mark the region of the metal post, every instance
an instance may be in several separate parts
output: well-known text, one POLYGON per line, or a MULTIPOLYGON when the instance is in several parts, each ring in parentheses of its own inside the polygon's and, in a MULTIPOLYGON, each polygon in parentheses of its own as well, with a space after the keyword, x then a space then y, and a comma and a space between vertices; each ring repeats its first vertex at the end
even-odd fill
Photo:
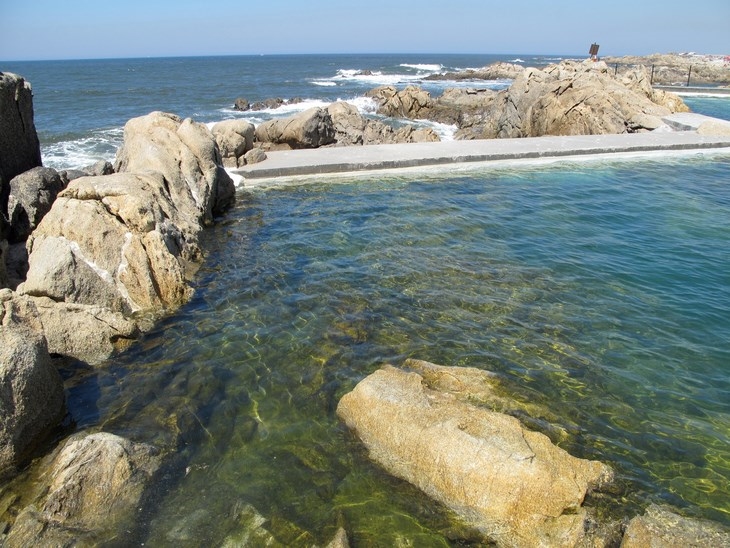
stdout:
POLYGON ((692 69, 692 65, 690 65, 689 68, 688 76, 687 81, 687 87, 691 86, 690 85, 690 81, 692 69))
POLYGON ((654 64, 652 64, 651 69, 650 85, 653 85, 654 67, 655 68, 654 64))
POLYGON ((615 66, 615 72, 614 74, 616 77, 618 68, 618 63, 616 63, 615 66))

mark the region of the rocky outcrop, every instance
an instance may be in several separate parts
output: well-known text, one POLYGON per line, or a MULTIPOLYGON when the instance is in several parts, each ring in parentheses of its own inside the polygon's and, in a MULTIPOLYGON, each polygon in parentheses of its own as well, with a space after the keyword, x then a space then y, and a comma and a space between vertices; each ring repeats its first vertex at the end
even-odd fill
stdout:
POLYGON ((161 456, 153 446, 138 444, 108 433, 80 434, 69 439, 53 458, 39 488, 40 495, 35 503, 26 507, 18 516, 5 541, 5 548, 28 546, 80 546, 104 544, 124 533, 122 528, 133 520, 152 478, 160 466, 161 456))
MULTIPOLYGON (((502 546, 575 546, 602 541, 602 532, 593 528, 591 516, 584 503, 587 494, 612 480, 613 471, 603 463, 576 458, 554 445, 546 435, 526 429, 517 418, 471 403, 468 391, 464 389, 472 380, 462 378, 459 368, 443 368, 427 363, 426 370, 436 370, 438 374, 423 374, 387 366, 370 375, 340 400, 337 413, 357 435, 368 449, 370 457, 392 474, 409 482, 455 511, 480 531, 486 539, 502 546)), ((491 379, 483 374, 482 392, 488 391, 491 379)), ((406 366, 420 364, 407 361, 406 366)))
POLYGON ((336 102, 327 107, 333 124, 337 146, 422 142, 432 142, 439 141, 439 137, 430 129, 418 129, 408 125, 396 129, 382 122, 367 118, 361 115, 356 107, 346 102, 336 102))
POLYGON ((10 73, 0 72, 0 213, 5 214, 10 180, 21 173, 41 165, 40 147, 34 123, 34 118, 31 85, 20 76, 10 73))
POLYGON ((163 176, 169 189, 170 198, 182 216, 186 217, 186 224, 196 232, 199 225, 206 226, 233 204, 235 197, 235 188, 232 181, 222 166, 222 160, 215 141, 207 127, 190 119, 182 120, 174 114, 156 112, 131 120, 125 125, 123 146, 118 150, 114 168, 118 172, 141 173, 152 170, 163 176))
POLYGON ((13 178, 10 182, 10 190, 7 211, 11 227, 9 237, 10 244, 25 241, 41 220, 50 209, 57 196, 66 186, 58 172, 53 168, 36 167, 13 178))
POLYGON ((469 127, 462 126, 456 134, 456 138, 501 138, 534 137, 546 135, 581 135, 630 133, 655 129, 662 124, 661 117, 678 110, 688 110, 678 97, 667 94, 648 95, 642 84, 648 81, 644 71, 630 75, 623 81, 615 78, 604 63, 587 61, 582 63, 566 61, 541 70, 530 68, 517 77, 509 89, 499 92, 490 106, 479 117, 471 119, 469 127), (659 99, 662 104, 657 104, 653 99, 659 99))
POLYGON ((30 321, 18 314, 12 301, 12 291, 0 289, 0 417, 0 476, 22 462, 37 445, 60 421, 64 414, 64 396, 62 379, 51 361, 46 342, 37 320, 30 321))
POLYGON ((334 130, 331 117, 326 109, 318 107, 313 107, 299 114, 285 118, 278 118, 261 123, 256 127, 255 134, 257 142, 268 144, 268 148, 277 148, 281 147, 293 149, 302 148, 316 148, 329 145, 335 142, 334 130))
POLYGON ((253 124, 244 120, 226 120, 221 122, 216 123, 211 129, 221 154, 222 162, 224 166, 233 168, 241 166, 245 164, 245 154, 253 149, 255 132, 255 128, 253 124))
POLYGON ((521 65, 504 62, 498 62, 481 68, 475 69, 468 69, 456 72, 451 72, 428 75, 423 80, 442 81, 489 80, 507 80, 516 78, 525 69, 521 65))
POLYGON ((630 521, 622 539, 621 548, 653 548, 676 547, 711 548, 730 546, 730 530, 717 523, 683 517, 665 507, 651 505, 642 516, 637 516, 630 521))
POLYGON ((125 128, 125 142, 118 155, 118 174, 76 178, 58 196, 51 209, 28 239, 29 267, 25 282, 18 286, 18 293, 36 299, 43 327, 52 352, 96 362, 146 328, 130 316, 141 311, 148 318, 172 310, 188 300, 192 292, 189 280, 202 256, 198 243, 199 231, 234 201, 234 184, 220 165, 220 156, 213 136, 205 126, 164 113, 153 113, 130 121, 125 128))

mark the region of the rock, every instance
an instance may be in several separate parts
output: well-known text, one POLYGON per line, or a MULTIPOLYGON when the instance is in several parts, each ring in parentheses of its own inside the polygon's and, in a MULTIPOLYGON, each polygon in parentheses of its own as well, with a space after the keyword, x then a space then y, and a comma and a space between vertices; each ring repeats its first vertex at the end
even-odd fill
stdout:
POLYGON ((52 364, 45 339, 41 332, 22 322, 14 312, 12 303, 13 295, 8 289, 0 290, 0 417, 0 475, 12 469, 16 465, 22 463, 52 429, 57 426, 65 413, 63 384, 60 375, 52 364))
POLYGON ((415 485, 459 514, 481 532, 487 540, 506 546, 572 546, 599 540, 589 538, 591 516, 583 504, 586 494, 612 480, 612 470, 602 463, 575 458, 551 443, 546 435, 525 429, 516 418, 489 410, 458 398, 443 385, 440 390, 420 374, 386 366, 362 381, 339 401, 337 413, 365 444, 371 457, 390 473, 415 485))
POLYGON ((258 125, 255 132, 256 140, 261 143, 284 144, 293 149, 304 148, 316 148, 334 143, 335 139, 335 131, 331 117, 325 108, 313 107, 299 114, 286 118, 281 118, 270 120, 258 125))
POLYGON ((327 544, 325 548, 350 548, 348 537, 346 531, 340 527, 331 541, 327 544))
POLYGON ((418 142, 439 141, 439 137, 430 129, 416 129, 409 125, 396 129, 379 121, 369 119, 361 115, 356 107, 346 102, 336 102, 329 105, 327 109, 332 119, 335 131, 335 139, 338 147, 340 146, 418 142))
POLYGON ((234 110, 245 111, 250 109, 250 103, 247 99, 240 97, 234 101, 234 110))
POLYGON ((6 72, 0 72, 0 214, 6 215, 10 180, 18 175, 35 167, 42 165, 40 147, 34 123, 34 117, 31 85, 21 76, 6 72))
POLYGON ((8 200, 8 215, 11 226, 9 241, 13 243, 25 241, 51 207, 57 196, 66 186, 58 173, 53 168, 36 167, 13 178, 10 182, 10 192, 8 200))
POLYGON ((523 72, 524 68, 520 65, 503 62, 498 62, 479 69, 468 69, 457 72, 449 72, 441 74, 433 74, 425 77, 424 80, 454 80, 458 81, 469 80, 492 80, 513 79, 523 72))
POLYGON ((375 99, 379 106, 378 113, 389 117, 415 119, 430 119, 426 113, 433 110, 434 102, 428 92, 414 85, 410 85, 399 92, 394 86, 382 86, 366 93, 366 96, 375 99))
POLYGON ((267 157, 265 152, 262 148, 256 147, 247 152, 243 157, 245 164, 253 164, 258 163, 264 161, 267 157))
POLYGON ((697 129, 697 133, 701 135, 716 136, 730 136, 730 122, 717 120, 715 120, 702 122, 697 129))
POLYGON ((638 66, 642 66, 649 72, 653 73, 653 85, 686 85, 689 77, 690 85, 730 85, 730 70, 723 56, 680 53, 656 53, 646 56, 605 57, 602 60, 620 75, 625 72, 633 70, 638 66))
POLYGON ((220 151, 224 167, 239 167, 244 164, 243 156, 253 148, 255 129, 254 125, 244 120, 225 120, 214 125, 211 130, 220 151))
POLYGON ((641 87, 646 79, 629 78, 624 84, 609 72, 605 63, 588 61, 582 63, 565 61, 557 65, 551 65, 542 70, 527 69, 517 77, 509 89, 499 92, 491 106, 483 114, 482 119, 473 125, 469 137, 484 138, 502 137, 507 138, 553 135, 583 135, 628 133, 653 129, 661 125, 660 118, 670 113, 669 108, 655 103, 647 95, 649 90, 641 87))
POLYGON ((161 461, 160 453, 152 446, 136 443, 108 433, 101 432, 93 434, 83 433, 70 438, 55 455, 44 478, 45 484, 41 498, 20 512, 6 539, 5 548, 20 546, 48 546, 95 545, 110 541, 123 533, 123 527, 132 521, 151 479, 159 468, 161 461))
POLYGON ((83 171, 90 176, 94 176, 109 175, 114 173, 114 167, 111 162, 104 160, 99 160, 91 165, 84 168, 83 167, 83 171))
POLYGON ((182 120, 175 115, 159 112, 128 120, 124 130, 124 142, 118 151, 114 167, 116 172, 138 172, 154 171, 164 175, 172 201, 190 226, 211 224, 214 218, 230 207, 235 202, 235 188, 233 182, 223 168, 219 151, 213 136, 206 126, 188 119, 182 120))
POLYGON ((653 548, 676 547, 712 548, 730 546, 730 530, 717 523, 683 517, 666 508, 652 504, 646 511, 644 515, 635 517, 630 521, 623 538, 620 548, 653 548))
MULTIPOLYGON (((155 171, 143 174, 121 173, 99 177, 86 177, 74 180, 58 197, 53 207, 28 240, 29 268, 26 281, 17 288, 20 293, 38 297, 48 297, 55 301, 105 307, 126 315, 139 311, 153 312, 176 307, 188 300, 192 291, 186 281, 186 265, 201 256, 196 239, 201 226, 193 224, 190 209, 184 212, 177 209, 168 191, 168 179, 155 171)), ((192 198, 188 197, 183 207, 191 207, 192 198)), ((203 211, 206 206, 192 208, 194 212, 203 211)))
POLYGON ((385 116, 414 119, 426 119, 450 125, 465 126, 465 118, 481 113, 492 104, 497 92, 486 89, 462 88, 448 88, 439 98, 431 98, 430 94, 415 86, 409 86, 399 92, 392 86, 383 86, 370 91, 366 95, 376 100, 379 106, 378 113, 385 116))

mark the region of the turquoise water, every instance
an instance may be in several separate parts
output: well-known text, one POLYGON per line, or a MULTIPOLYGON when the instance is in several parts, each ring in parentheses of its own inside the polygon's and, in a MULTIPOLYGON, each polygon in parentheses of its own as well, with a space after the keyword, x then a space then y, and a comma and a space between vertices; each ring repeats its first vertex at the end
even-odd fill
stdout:
POLYGON ((673 504, 687 514, 730 523, 730 258, 730 159, 727 155, 479 171, 317 181, 303 185, 246 192, 225 222, 205 234, 208 259, 199 274, 195 299, 118 360, 71 383, 69 394, 78 428, 97 427, 176 450, 153 500, 130 528, 146 545, 209 546, 244 535, 258 511, 266 529, 286 546, 329 541, 337 525, 345 525, 356 545, 391 545, 408 538, 418 545, 450 545, 466 535, 450 514, 409 486, 380 472, 334 415, 339 398, 380 365, 413 357, 448 365, 474 366, 497 372, 516 397, 549 406, 571 434, 563 446, 575 455, 605 461, 617 469, 623 494, 608 503, 614 515, 633 515, 650 501, 673 504))

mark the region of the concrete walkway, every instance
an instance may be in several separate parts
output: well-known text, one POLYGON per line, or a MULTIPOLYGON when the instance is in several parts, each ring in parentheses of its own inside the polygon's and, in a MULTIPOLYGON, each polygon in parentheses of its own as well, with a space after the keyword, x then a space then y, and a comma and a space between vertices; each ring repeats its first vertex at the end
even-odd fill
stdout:
MULTIPOLYGON (((726 150, 730 155, 730 136, 703 136, 694 131, 660 131, 649 133, 614 135, 546 137, 515 139, 499 139, 382 145, 355 146, 269 152, 267 160, 230 171, 235 174, 243 177, 243 186, 253 186, 263 179, 352 172, 492 161, 552 158, 605 154, 683 151, 718 149, 726 150)), ((689 115, 676 120, 685 129, 693 128, 703 121, 714 119, 698 115, 689 115)))

